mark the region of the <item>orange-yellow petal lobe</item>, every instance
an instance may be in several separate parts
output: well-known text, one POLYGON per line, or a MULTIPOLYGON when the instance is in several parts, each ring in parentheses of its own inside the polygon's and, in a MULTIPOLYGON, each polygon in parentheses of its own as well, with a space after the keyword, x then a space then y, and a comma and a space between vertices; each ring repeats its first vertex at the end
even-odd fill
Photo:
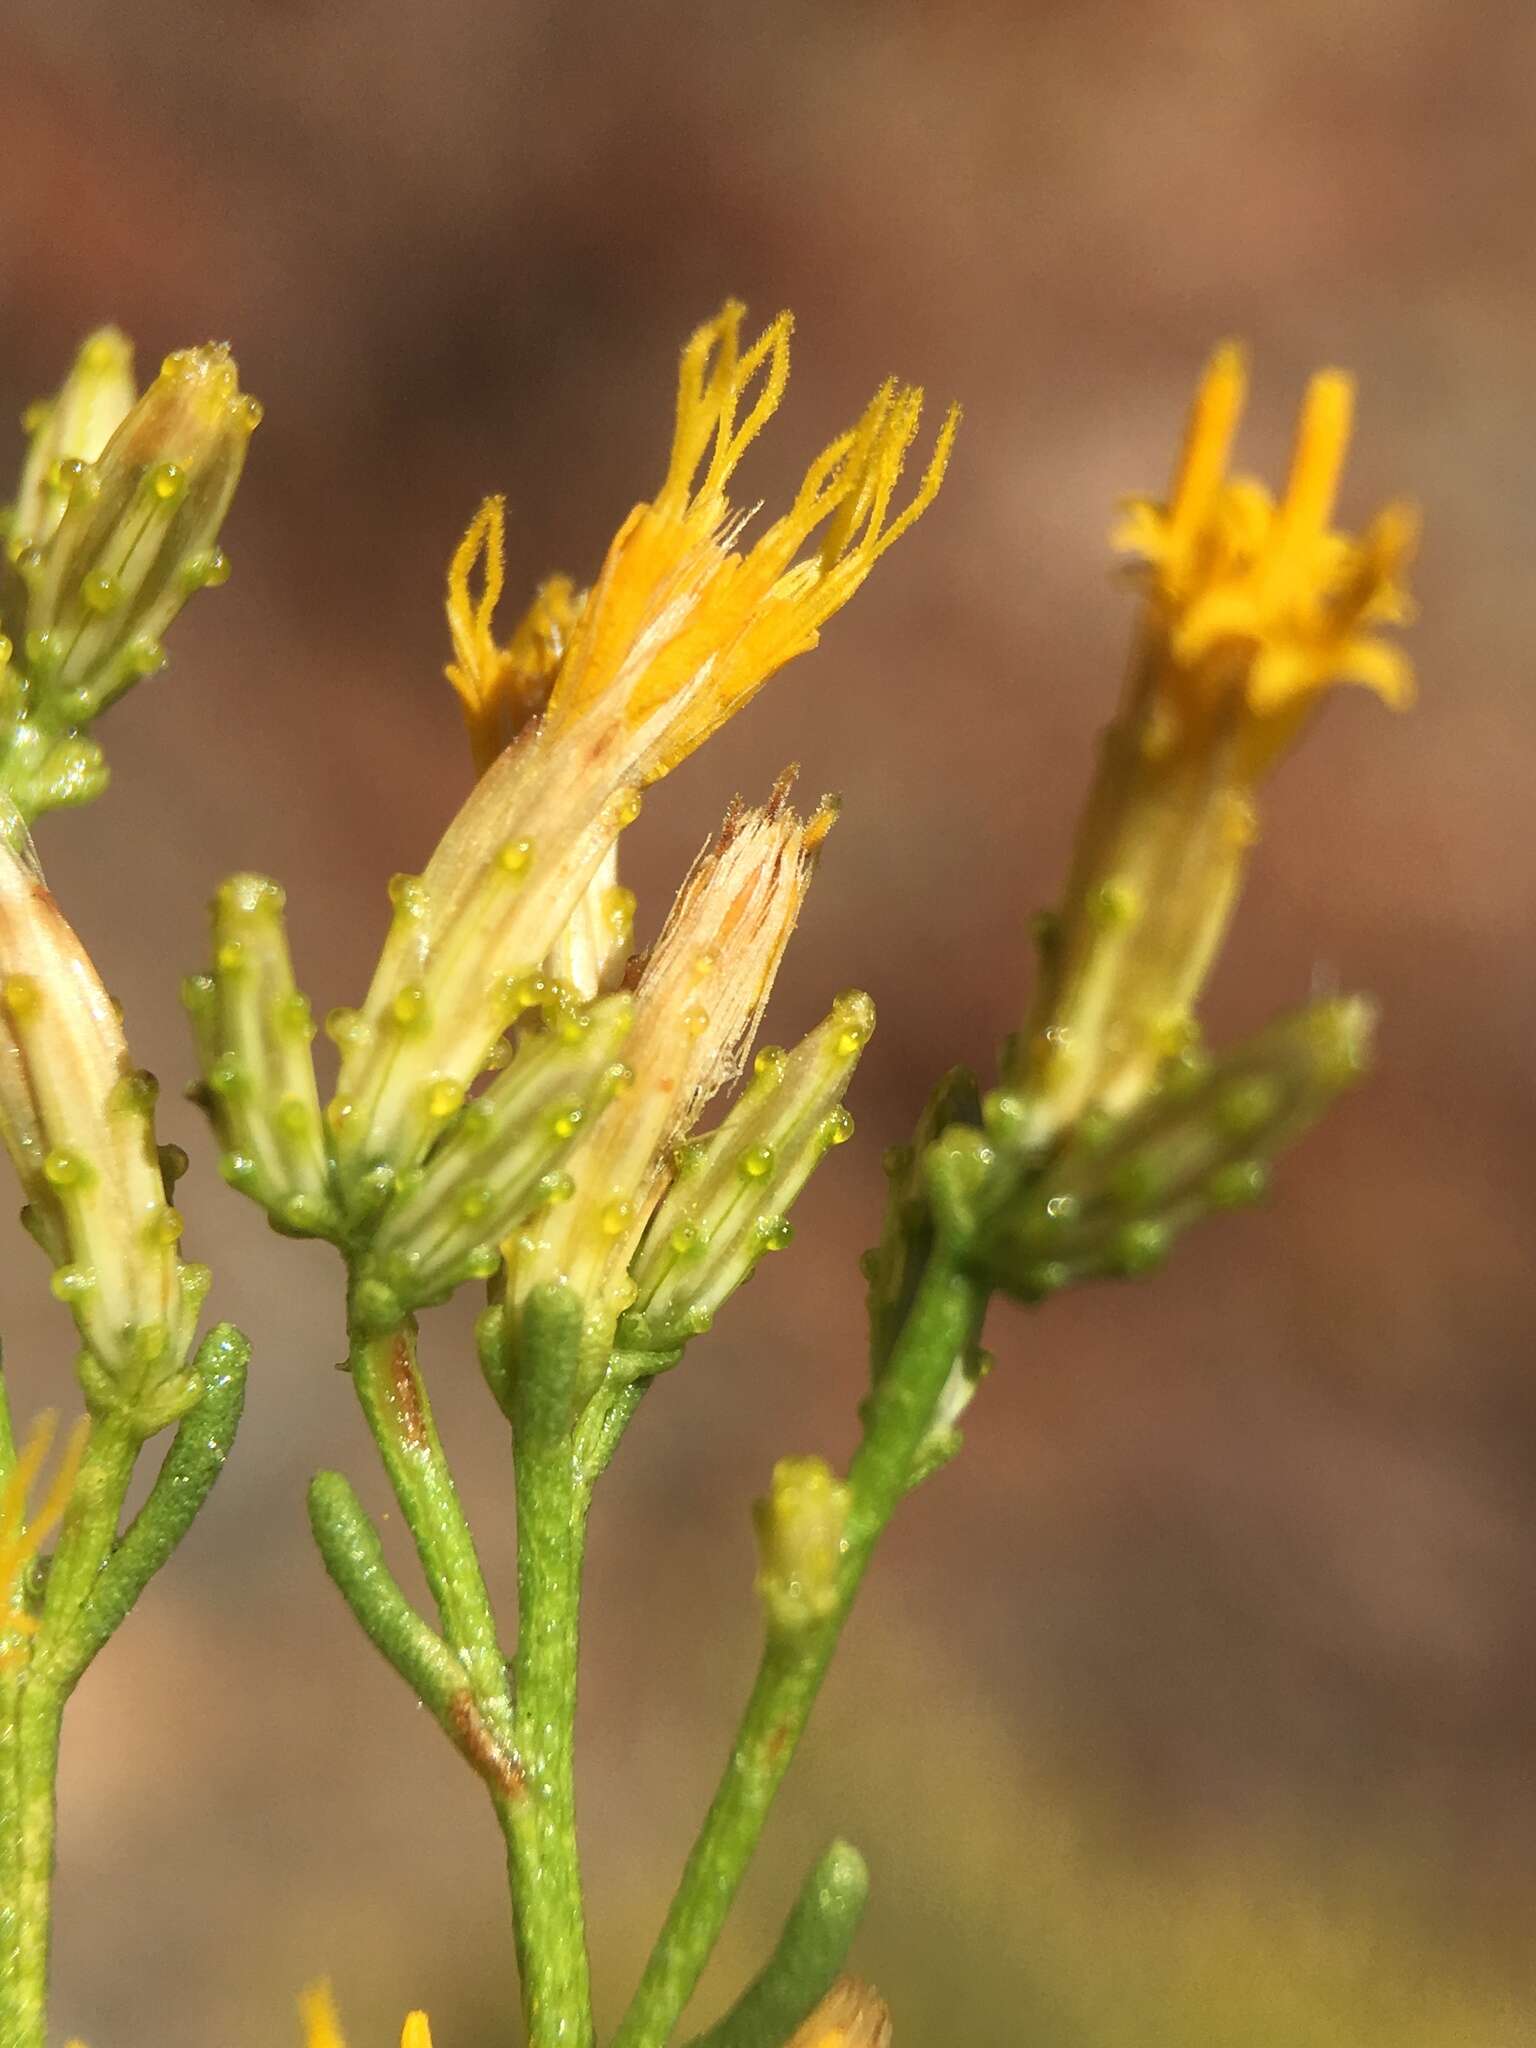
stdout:
POLYGON ((1354 406, 1354 381, 1345 372, 1330 369, 1318 372, 1311 379, 1304 395, 1285 493, 1279 507, 1282 534, 1301 538, 1325 534, 1332 516, 1352 429, 1354 406))
POLYGON ((431 2037, 427 2014, 418 2010, 408 2015, 403 2026, 401 2038, 401 2048, 432 2048, 431 2037))
POLYGON ((1227 341, 1216 349, 1202 377, 1191 410, 1185 439, 1170 495, 1167 517, 1174 534, 1199 534, 1208 519, 1213 503, 1225 480, 1232 446, 1246 400, 1247 388, 1246 358, 1239 344, 1227 341))

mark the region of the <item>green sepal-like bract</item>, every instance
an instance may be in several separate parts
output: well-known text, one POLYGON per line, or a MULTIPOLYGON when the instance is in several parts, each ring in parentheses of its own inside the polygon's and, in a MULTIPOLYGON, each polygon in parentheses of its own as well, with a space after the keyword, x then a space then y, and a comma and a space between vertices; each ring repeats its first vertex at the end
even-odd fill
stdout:
POLYGON ((334 1192, 311 1047, 314 1029, 308 1001, 296 986, 286 937, 283 890, 266 877, 242 873, 222 883, 212 903, 213 970, 183 983, 183 998, 197 1040, 202 1076, 197 1095, 217 1130, 223 1148, 221 1168, 228 1182, 260 1201, 277 1227, 292 1234, 337 1235, 343 1219, 334 1192))
POLYGON ((749 1277, 761 1255, 790 1243, 789 1209, 828 1150, 852 1136, 853 1122, 841 1100, 874 1027, 874 1006, 866 995, 852 991, 839 997, 828 1016, 789 1053, 770 1046, 757 1054, 752 1080, 717 1131, 682 1148, 672 1186, 652 1219, 632 1265, 637 1301, 620 1323, 619 1345, 632 1353, 671 1353, 708 1326, 721 1304, 749 1277))
MULTIPOLYGON (((1279 1019, 1244 1045, 1212 1062, 1176 1064, 1156 1091, 1124 1119, 1112 1120, 1090 1112, 1073 1125, 1044 1160, 1013 1162, 1003 1135, 998 1151, 992 1207, 972 1245, 971 1258, 992 1283, 1026 1300, 1036 1300, 1082 1280, 1140 1274, 1161 1264, 1179 1234, 1206 1214, 1251 1203, 1265 1191, 1271 1162, 1366 1070, 1373 1012, 1360 998, 1327 999, 1279 1019)), ((989 1122, 1002 1134, 1014 1126, 1007 1103, 988 1099, 989 1122)))
POLYGON ((632 999, 620 993, 583 1006, 548 990, 493 1080, 469 1101, 458 1082, 422 1065, 418 1123, 432 1135, 422 1157, 380 1158, 363 1170, 341 1163, 338 1132, 345 1106, 322 1108, 310 1046, 314 1033, 308 1001, 296 987, 286 938, 281 888, 260 876, 240 875, 223 884, 213 902, 210 971, 187 980, 182 991, 197 1041, 201 1078, 193 1092, 219 1133, 225 1179, 263 1205, 276 1230, 330 1240, 344 1252, 354 1273, 354 1304, 368 1328, 386 1328, 416 1309, 445 1299, 468 1278, 487 1279, 498 1269, 501 1244, 539 1210, 569 1193, 559 1166, 582 1128, 626 1077, 618 1057, 632 1017, 632 999))

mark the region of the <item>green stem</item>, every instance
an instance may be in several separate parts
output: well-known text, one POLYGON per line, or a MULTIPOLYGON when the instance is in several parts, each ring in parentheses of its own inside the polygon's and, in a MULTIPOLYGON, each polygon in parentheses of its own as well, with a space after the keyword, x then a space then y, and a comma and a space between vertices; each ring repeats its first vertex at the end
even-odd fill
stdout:
POLYGON ((462 1665, 477 1709, 492 1720, 497 1738, 510 1738, 510 1702, 505 1661, 479 1557, 446 1459, 417 1363, 414 1318, 384 1332, 361 1333, 354 1328, 349 1365, 359 1401, 412 1537, 448 1643, 462 1665))
POLYGON ((0 1356, 0 1488, 9 1476, 15 1461, 15 1443, 8 1394, 3 1372, 3 1356, 0 1356))
POLYGON ((17 1854, 19 1846, 20 1779, 19 1775, 20 1695, 19 1668, 0 1668, 0 2025, 7 2020, 13 2008, 12 1981, 17 1946, 15 1916, 17 1854))
MULTIPOLYGON (((354 1335, 350 1364, 361 1405, 413 1539, 452 1657, 463 1672, 464 1687, 450 1693, 425 1623, 416 1628, 371 1545, 360 1512, 326 1479, 312 1504, 328 1567, 376 1644, 414 1684, 487 1783, 507 1847, 514 1934, 529 2048, 590 2048, 592 2032, 580 1884, 575 1868, 570 1756, 581 1528, 561 1506, 558 1457, 530 1426, 520 1432, 517 1472, 520 1610, 517 1708, 477 1552, 440 1442, 416 1361, 413 1318, 392 1330, 354 1335)), ((522 1374, 514 1407, 522 1416, 535 1373, 522 1374)), ((566 1492, 575 1488, 567 1428, 566 1492)))
POLYGON ((0 1919, 5 1972, 0 1994, 7 2048, 44 2048, 55 1827, 55 1792, 63 1702, 58 1696, 23 1685, 19 1693, 15 1743, 15 1806, 9 1821, 15 1833, 7 1868, 11 1891, 0 1919))
POLYGON ((140 1438, 119 1415, 94 1419, 70 1504, 49 1570, 38 1630, 14 1691, 14 1796, 7 1819, 12 1832, 7 1873, 11 1887, 0 1938, 6 1973, 0 2005, 7 2017, 6 2048, 44 2048, 56 1813, 55 1800, 60 1726, 64 1704, 84 1664, 82 1615, 111 1553, 140 1438))
POLYGON ((594 2038, 582 1884, 576 1829, 573 1762, 580 1601, 588 1490, 583 1484, 574 1437, 573 1397, 582 1344, 582 1308, 570 1288, 557 1284, 536 1289, 521 1310, 512 1387, 518 1547, 519 1622, 515 1677, 515 1750, 525 1784, 495 1800, 507 1847, 529 2048, 590 2048, 594 2038))
POLYGON ((17 1878, 20 1837, 21 1784, 20 1771, 20 1716, 22 1665, 19 1653, 9 1653, 0 1663, 0 2039, 8 2039, 14 2006, 14 1978, 18 1951, 17 1908, 17 1878))
POLYGON ((827 1619, 789 1632, 772 1630, 720 1784, 633 1999, 615 2037, 614 2048, 665 2048, 713 1950, 778 1788, 800 1739, 876 1544, 906 1490, 920 1446, 956 1358, 974 1337, 984 1296, 940 1245, 933 1252, 867 1411, 866 1433, 851 1466, 847 1546, 837 1607, 827 1619))
MULTIPOLYGON (((10 1993, 11 1961, 14 1951, 15 1864, 19 1831, 18 1822, 20 1789, 18 1774, 20 1680, 22 1668, 20 1653, 7 1645, 0 1645, 0 2023, 6 2019, 11 2009, 10 1993)), ((15 1448, 8 1392, 0 1369, 0 1497, 15 1464, 15 1448)))

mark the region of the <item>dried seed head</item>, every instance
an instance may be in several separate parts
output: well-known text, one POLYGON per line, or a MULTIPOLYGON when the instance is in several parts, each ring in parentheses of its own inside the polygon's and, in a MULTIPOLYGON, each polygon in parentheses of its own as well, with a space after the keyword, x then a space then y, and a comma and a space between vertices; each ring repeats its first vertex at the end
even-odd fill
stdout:
POLYGON ((510 1287, 517 1298, 543 1280, 566 1278, 588 1307, 593 1370, 605 1356, 617 1317, 634 1297, 629 1261, 669 1178, 673 1154, 707 1100, 736 1078, 800 910, 825 828, 820 815, 805 822, 789 807, 785 782, 766 809, 732 808, 716 841, 698 858, 635 990, 635 1021, 624 1055, 633 1080, 593 1125, 568 1162, 575 1198, 551 1211, 509 1250, 510 1287))

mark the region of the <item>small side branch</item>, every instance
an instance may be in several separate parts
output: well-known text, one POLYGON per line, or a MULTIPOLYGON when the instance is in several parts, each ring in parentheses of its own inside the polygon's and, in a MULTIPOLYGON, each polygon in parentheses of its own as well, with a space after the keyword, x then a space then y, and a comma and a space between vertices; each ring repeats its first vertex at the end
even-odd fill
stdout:
POLYGON ((448 1646, 412 1607, 385 1561, 379 1536, 349 1481, 339 1473, 324 1470, 311 1481, 308 1500, 311 1527, 326 1570, 368 1638, 434 1716, 454 1744, 499 1798, 521 1797, 523 1776, 515 1760, 492 1734, 471 1693, 463 1667, 448 1646))
POLYGON ((868 1896, 869 1874, 863 1856, 850 1844, 840 1840, 831 1845, 805 1879, 769 1961, 727 2014, 689 2044, 689 2048, 779 2048, 817 2006, 839 1975, 863 1915, 868 1896))

